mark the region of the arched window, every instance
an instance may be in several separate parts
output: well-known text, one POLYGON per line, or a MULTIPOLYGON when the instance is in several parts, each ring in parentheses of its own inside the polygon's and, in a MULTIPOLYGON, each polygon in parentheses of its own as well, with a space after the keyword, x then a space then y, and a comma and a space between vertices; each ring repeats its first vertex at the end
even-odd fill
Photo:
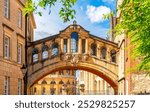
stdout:
POLYGON ((60 93, 62 93, 62 86, 60 89, 60 93))
POLYGON ((67 53, 67 49, 68 39, 64 39, 64 53, 67 53))
POLYGON ((37 88, 35 86, 34 88, 34 93, 38 92, 37 91, 37 88))
POLYGON ((70 85, 70 81, 68 80, 66 84, 69 85, 70 85))
POLYGON ((46 91, 45 87, 43 87, 42 90, 42 94, 44 95, 46 91))
POLYGON ((41 84, 47 84, 47 83, 44 79, 41 84))
POLYGON ((44 45, 42 48, 42 58, 43 60, 48 58, 48 46, 44 45))
POLYGON ((78 52, 78 33, 77 32, 73 32, 71 35, 71 52, 73 53, 78 52))
POLYGON ((106 51, 107 51, 105 47, 102 47, 101 52, 101 57, 102 59, 106 59, 106 51))
POLYGON ((56 84, 56 83, 53 79, 50 84, 56 84))
POLYGON ((111 60, 112 62, 116 63, 116 51, 115 50, 111 50, 110 54, 111 60))
POLYGON ((60 84, 64 84, 64 82, 62 80, 58 83, 60 84))
POLYGON ((52 46, 52 56, 57 56, 59 53, 58 47, 58 43, 53 43, 52 46))
POLYGON ((97 47, 95 43, 92 43, 91 46, 91 55, 97 56, 96 55, 96 51, 97 47))
POLYGON ((38 60, 38 49, 34 48, 33 47, 32 54, 32 62, 37 62, 38 60))

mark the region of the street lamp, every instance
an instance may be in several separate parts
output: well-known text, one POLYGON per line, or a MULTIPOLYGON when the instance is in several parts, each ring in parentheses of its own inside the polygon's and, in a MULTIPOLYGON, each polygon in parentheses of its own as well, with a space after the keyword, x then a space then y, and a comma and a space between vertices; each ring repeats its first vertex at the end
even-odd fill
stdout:
POLYGON ((27 35, 27 24, 28 14, 26 14, 25 17, 25 64, 23 64, 22 68, 21 66, 21 71, 22 71, 24 78, 23 76, 24 84, 24 95, 27 95, 27 84, 28 80, 27 71, 28 71, 27 66, 27 48, 28 50, 27 43, 28 40, 27 35))
POLYGON ((27 71, 27 69, 25 65, 23 63, 23 67, 22 65, 21 70, 23 74, 24 77, 27 71))

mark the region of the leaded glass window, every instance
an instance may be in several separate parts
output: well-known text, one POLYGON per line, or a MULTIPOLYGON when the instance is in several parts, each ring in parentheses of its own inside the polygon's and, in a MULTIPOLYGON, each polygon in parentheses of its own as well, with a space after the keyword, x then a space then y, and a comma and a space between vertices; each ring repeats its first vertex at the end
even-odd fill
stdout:
POLYGON ((48 46, 44 45, 42 49, 42 58, 43 60, 48 58, 48 46))
POLYGON ((73 32, 71 35, 71 52, 74 53, 78 51, 78 33, 77 32, 73 32))
POLYGON ((96 55, 96 48, 97 48, 96 44, 92 43, 94 44, 91 44, 91 55, 97 56, 96 55))
POLYGON ((32 54, 32 62, 37 62, 38 60, 38 49, 34 48, 33 47, 32 54))
POLYGON ((58 48, 58 44, 57 43, 53 43, 52 48, 52 56, 57 56, 59 52, 58 48))
POLYGON ((64 39, 64 53, 67 53, 67 46, 68 40, 66 39, 64 39))

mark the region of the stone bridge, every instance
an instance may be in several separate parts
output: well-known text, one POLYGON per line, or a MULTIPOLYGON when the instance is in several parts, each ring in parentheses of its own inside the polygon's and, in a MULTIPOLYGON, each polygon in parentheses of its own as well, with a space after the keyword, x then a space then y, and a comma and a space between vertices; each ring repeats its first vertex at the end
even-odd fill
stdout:
POLYGON ((72 25, 70 25, 65 29, 59 32, 60 33, 46 38, 29 43, 28 48, 28 89, 39 80, 49 74, 60 70, 72 69, 77 70, 84 70, 95 74, 107 81, 114 89, 115 90, 115 94, 117 94, 118 88, 118 64, 117 66, 118 60, 118 45, 115 43, 96 36, 90 34, 89 31, 85 30, 82 26, 78 25, 77 25, 75 21, 72 25))

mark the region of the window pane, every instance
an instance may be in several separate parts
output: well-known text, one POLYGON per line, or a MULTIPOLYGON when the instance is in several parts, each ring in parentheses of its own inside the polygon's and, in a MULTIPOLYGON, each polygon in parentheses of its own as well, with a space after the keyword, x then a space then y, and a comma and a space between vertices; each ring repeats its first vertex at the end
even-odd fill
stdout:
POLYGON ((18 44, 18 63, 21 63, 22 57, 22 45, 20 44, 18 44))
POLYGON ((48 57, 48 51, 44 51, 42 54, 43 59, 47 59, 48 57))
POLYGON ((9 54, 10 50, 9 51, 10 45, 9 47, 10 42, 8 41, 10 41, 8 37, 6 36, 5 35, 4 42, 4 57, 8 59, 9 58, 9 54))
POLYGON ((48 57, 48 46, 44 45, 42 49, 42 59, 47 59, 48 57))
POLYGON ((32 62, 37 62, 38 60, 38 49, 34 48, 32 51, 32 62))
POLYGON ((102 48, 101 53, 101 57, 102 59, 106 59, 106 48, 102 48))
POLYGON ((91 44, 91 55, 97 56, 96 55, 96 44, 91 44))
POLYGON ((111 61, 115 63, 116 63, 116 51, 114 50, 112 50, 110 55, 111 57, 111 61))
POLYGON ((54 56, 58 55, 59 51, 58 50, 58 44, 56 43, 55 42, 52 46, 52 56, 54 56))
POLYGON ((8 18, 9 18, 9 0, 5 0, 4 3, 5 1, 4 5, 5 17, 8 18))
POLYGON ((22 26, 22 11, 20 10, 18 10, 18 27, 21 28, 22 26))
POLYGON ((10 81, 10 78, 6 76, 5 79, 5 95, 9 95, 9 87, 10 83, 9 85, 10 81))
POLYGON ((71 52, 74 53, 78 51, 78 33, 74 32, 71 34, 71 52))
POLYGON ((67 43, 68 43, 67 39, 64 39, 64 53, 67 53, 67 43))

